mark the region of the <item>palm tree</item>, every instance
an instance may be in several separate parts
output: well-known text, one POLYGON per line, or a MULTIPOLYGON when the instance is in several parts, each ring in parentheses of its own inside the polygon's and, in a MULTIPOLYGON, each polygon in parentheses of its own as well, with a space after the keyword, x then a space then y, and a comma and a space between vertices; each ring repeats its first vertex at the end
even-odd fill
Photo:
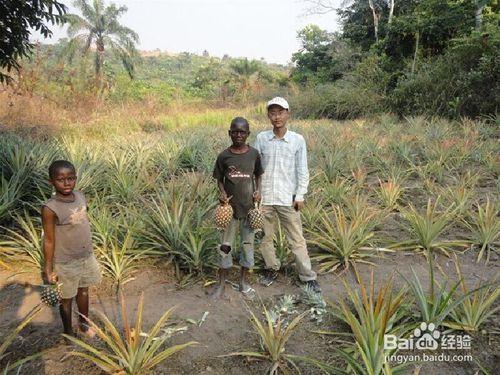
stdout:
POLYGON ((95 55, 94 62, 96 80, 101 81, 103 70, 105 55, 105 51, 109 50, 120 59, 125 69, 131 78, 133 78, 134 64, 134 59, 138 54, 135 46, 139 39, 138 34, 129 28, 121 25, 117 19, 129 9, 125 6, 118 7, 112 3, 106 7, 103 0, 93 0, 92 5, 89 0, 74 0, 73 5, 81 11, 82 16, 75 14, 69 14, 66 16, 69 23, 68 32, 72 44, 78 44, 83 45, 83 54, 88 53, 92 46, 95 48, 95 55))
POLYGON ((247 96, 252 87, 258 85, 259 76, 261 71, 261 66, 258 61, 254 60, 249 61, 247 57, 243 59, 238 59, 231 62, 230 67, 232 70, 233 75, 237 83, 240 94, 242 98, 243 102, 246 102, 247 96))

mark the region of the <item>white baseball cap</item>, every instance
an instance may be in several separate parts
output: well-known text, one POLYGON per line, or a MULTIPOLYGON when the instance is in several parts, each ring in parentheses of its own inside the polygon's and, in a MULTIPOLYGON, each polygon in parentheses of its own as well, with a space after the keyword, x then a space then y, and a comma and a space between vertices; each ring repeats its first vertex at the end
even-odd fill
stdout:
POLYGON ((270 106, 275 105, 277 105, 287 110, 289 110, 289 106, 288 101, 281 97, 274 97, 274 98, 267 102, 267 110, 270 106))

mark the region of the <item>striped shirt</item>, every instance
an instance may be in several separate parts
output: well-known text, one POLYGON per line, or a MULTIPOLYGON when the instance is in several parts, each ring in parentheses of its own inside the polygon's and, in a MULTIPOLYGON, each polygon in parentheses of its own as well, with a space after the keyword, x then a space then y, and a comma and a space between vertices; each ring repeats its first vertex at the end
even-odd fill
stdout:
POLYGON ((288 129, 283 138, 277 138, 272 130, 262 132, 257 135, 254 147, 260 152, 264 173, 262 177, 262 205, 268 205, 291 206, 293 201, 293 194, 296 201, 303 201, 309 184, 309 175, 307 161, 307 153, 306 144, 303 136, 288 129))

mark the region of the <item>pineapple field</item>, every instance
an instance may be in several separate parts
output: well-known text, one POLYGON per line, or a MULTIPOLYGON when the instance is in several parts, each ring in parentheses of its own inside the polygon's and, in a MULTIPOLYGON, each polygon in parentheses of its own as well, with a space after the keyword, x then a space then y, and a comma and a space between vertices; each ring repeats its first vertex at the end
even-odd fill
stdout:
POLYGON ((214 302, 207 294, 216 279, 216 262, 219 233, 213 215, 218 203, 217 186, 211 175, 217 154, 230 145, 227 129, 232 118, 241 114, 250 120, 250 145, 259 131, 271 129, 263 107, 249 107, 242 110, 224 109, 162 116, 138 124, 116 121, 88 123, 32 132, 0 127, 0 365, 5 374, 102 374, 282 374, 492 374, 498 371, 500 334, 499 295, 500 192, 498 122, 418 117, 401 118, 386 114, 358 120, 290 120, 289 128, 305 136, 311 180, 302 219, 309 252, 323 292, 322 297, 298 285, 292 254, 282 228, 277 229, 275 247, 282 266, 278 280, 268 288, 258 285, 258 275, 264 264, 256 241, 256 266, 250 279, 258 297, 248 302, 237 290, 238 267, 231 271, 226 299, 214 302), (77 187, 88 199, 94 249, 104 276, 102 284, 91 289, 91 324, 98 331, 95 340, 62 336, 58 308, 43 306, 41 298, 48 299, 41 277, 43 258, 40 207, 51 195, 47 171, 50 162, 65 158, 75 165, 78 177, 77 187), (469 346, 446 349, 386 348, 383 336, 394 335, 405 341, 435 327, 440 337, 467 337, 469 346), (446 359, 422 360, 423 355, 434 356, 444 354, 446 359))

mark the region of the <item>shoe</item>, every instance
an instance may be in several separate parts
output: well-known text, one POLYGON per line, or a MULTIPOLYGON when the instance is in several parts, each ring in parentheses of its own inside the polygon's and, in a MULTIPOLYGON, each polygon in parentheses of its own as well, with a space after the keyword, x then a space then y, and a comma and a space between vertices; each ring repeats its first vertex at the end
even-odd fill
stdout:
POLYGON ((318 294, 321 294, 322 292, 321 288, 317 281, 315 280, 311 280, 304 283, 304 284, 308 286, 312 291, 318 294))
POLYGON ((265 269, 263 274, 260 278, 259 280, 260 284, 261 284, 267 287, 271 285, 278 277, 278 272, 274 270, 269 270, 265 269))

